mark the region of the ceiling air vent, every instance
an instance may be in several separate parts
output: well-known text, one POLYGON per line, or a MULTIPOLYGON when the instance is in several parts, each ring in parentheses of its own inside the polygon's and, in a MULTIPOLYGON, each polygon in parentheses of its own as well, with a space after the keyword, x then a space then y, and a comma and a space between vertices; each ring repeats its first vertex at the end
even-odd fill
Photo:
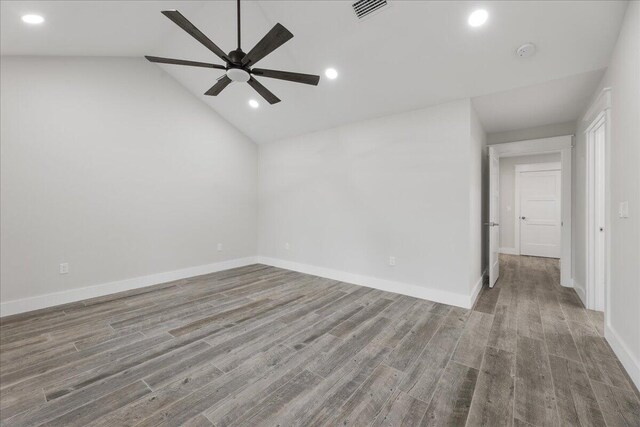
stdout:
POLYGON ((364 18, 388 6, 387 0, 359 0, 351 5, 352 6, 357 17, 360 19, 364 18))

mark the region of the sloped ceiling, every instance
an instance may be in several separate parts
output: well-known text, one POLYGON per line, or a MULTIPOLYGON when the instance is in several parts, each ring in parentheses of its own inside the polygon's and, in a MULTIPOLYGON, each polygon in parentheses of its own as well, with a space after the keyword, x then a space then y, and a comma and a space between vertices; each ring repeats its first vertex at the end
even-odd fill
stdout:
MULTIPOLYGON (((261 67, 319 74, 323 76, 318 88, 263 78, 262 83, 283 100, 272 107, 265 102, 246 84, 232 84, 217 98, 202 95, 222 73, 218 70, 149 64, 161 67, 220 114, 257 142, 267 142, 351 122, 437 104, 460 98, 477 97, 538 85, 550 95, 558 88, 544 84, 558 79, 588 81, 607 66, 627 5, 622 1, 541 1, 475 2, 392 1, 389 8, 362 21, 355 18, 349 1, 243 1, 243 50, 248 51, 277 21, 286 26, 296 37, 259 63, 261 67), (470 28, 466 21, 469 13, 478 7, 486 8, 490 15, 488 23, 480 28, 470 28), (535 56, 524 59, 515 56, 515 49, 524 42, 534 42, 539 49, 535 56), (325 79, 322 72, 331 65, 341 73, 335 81, 325 79), (260 108, 253 110, 246 104, 253 97, 261 102, 260 108)), ((203 2, 171 1, 154 2, 68 1, 23 1, 1 3, 0 52, 4 55, 142 56, 146 54, 220 63, 216 57, 161 14, 161 10, 178 9, 225 51, 235 49, 235 3, 227 1, 203 2), (41 13, 47 21, 39 27, 27 27, 19 19, 24 13, 41 13)), ((489 120, 491 129, 505 129, 521 118, 496 111, 489 117, 479 112, 484 121, 489 120)), ((590 85, 577 83, 572 109, 577 109, 590 85)), ((550 118, 542 114, 526 125, 535 126, 550 118)), ((544 99, 543 92, 528 98, 533 103, 544 99)))

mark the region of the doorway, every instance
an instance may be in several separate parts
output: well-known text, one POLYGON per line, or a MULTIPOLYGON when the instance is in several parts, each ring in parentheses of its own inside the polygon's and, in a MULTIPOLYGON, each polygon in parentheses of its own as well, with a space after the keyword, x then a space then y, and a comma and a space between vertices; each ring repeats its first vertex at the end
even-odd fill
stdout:
POLYGON ((572 223, 571 198, 572 135, 497 144, 488 147, 489 178, 487 199, 489 203, 488 222, 484 225, 490 228, 487 241, 489 260, 489 284, 492 288, 499 275, 499 265, 495 261, 498 253, 520 255, 522 247, 525 254, 559 258, 560 274, 560 285, 567 287, 572 287, 571 221, 572 223), (496 182, 503 168, 499 161, 503 159, 534 155, 540 156, 555 155, 554 160, 547 159, 545 163, 555 163, 546 166, 544 170, 533 170, 525 160, 519 170, 520 179, 527 188, 519 193, 518 207, 514 201, 505 212, 495 208, 505 193, 496 182), (509 247, 500 246, 500 236, 510 231, 513 235, 518 234, 518 244, 511 243, 509 247), (525 214, 521 214, 519 210, 524 210, 525 214))

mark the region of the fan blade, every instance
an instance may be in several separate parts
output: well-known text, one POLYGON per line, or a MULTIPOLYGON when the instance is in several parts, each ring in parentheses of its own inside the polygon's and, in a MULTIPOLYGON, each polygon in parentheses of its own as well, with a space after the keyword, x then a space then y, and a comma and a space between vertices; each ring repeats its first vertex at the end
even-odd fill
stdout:
POLYGON ((252 77, 251 77, 247 83, 261 95, 265 100, 271 104, 274 104, 282 101, 278 98, 271 92, 260 83, 252 77))
POLYGON ((251 49, 251 50, 242 60, 242 65, 244 66, 257 64, 256 63, 260 60, 275 50, 293 37, 292 33, 288 31, 285 27, 278 23, 251 49))
POLYGON ((273 78, 278 79, 300 83, 312 85, 316 86, 319 82, 320 77, 316 75, 274 70, 266 69, 261 69, 255 68, 251 70, 252 75, 253 74, 269 78, 273 78))
POLYGON ((218 79, 217 83, 213 86, 206 92, 205 91, 205 95, 213 96, 217 96, 225 87, 229 85, 232 81, 228 76, 224 75, 224 76, 219 79, 218 79))
POLYGON ((219 69, 226 69, 225 66, 215 64, 186 60, 175 59, 169 58, 150 56, 144 56, 149 61, 155 63, 159 63, 179 65, 193 66, 198 67, 210 68, 219 69))
POLYGON ((189 34, 223 60, 227 62, 231 62, 227 54, 223 51, 179 12, 176 10, 168 10, 166 11, 162 11, 162 13, 189 34))

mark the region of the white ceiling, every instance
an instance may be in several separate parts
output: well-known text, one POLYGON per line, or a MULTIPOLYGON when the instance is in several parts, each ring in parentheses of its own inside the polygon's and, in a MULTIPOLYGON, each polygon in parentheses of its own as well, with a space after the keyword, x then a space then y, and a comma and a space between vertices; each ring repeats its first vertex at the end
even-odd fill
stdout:
MULTIPOLYGON (((362 21, 355 19, 349 1, 243 1, 243 50, 248 51, 277 21, 287 27, 296 37, 260 62, 260 67, 321 74, 328 65, 337 68, 341 75, 335 82, 322 78, 318 88, 265 78, 260 81, 283 100, 271 107, 246 84, 232 84, 216 98, 202 95, 222 73, 218 70, 148 64, 162 67, 187 88, 257 142, 265 142, 355 121, 418 108, 461 98, 498 94, 477 100, 477 105, 490 105, 480 114, 488 131, 523 125, 540 126, 551 114, 514 114, 513 103, 522 103, 520 98, 499 93, 540 84, 534 95, 526 88, 522 92, 537 110, 558 105, 549 101, 543 94, 555 95, 560 85, 550 81, 566 78, 576 84, 570 97, 580 100, 598 73, 587 73, 606 67, 627 6, 625 1, 550 1, 468 2, 404 1, 392 0, 389 8, 362 21), (466 24, 467 15, 479 6, 489 10, 489 21, 482 28, 471 28, 466 24), (513 53, 523 42, 534 42, 538 47, 537 55, 522 60, 513 53), (261 100, 261 107, 254 111, 246 105, 249 98, 261 100)), ((13 2, 3 1, 0 10, 0 54, 5 55, 51 55, 140 56, 146 54, 221 63, 215 56, 161 14, 161 10, 177 8, 226 52, 235 48, 235 2, 135 1, 27 1, 13 2), (40 27, 28 27, 19 20, 24 13, 41 13, 47 21, 40 27)))
POLYGON ((564 123, 576 120, 585 110, 587 105, 604 74, 605 70, 601 69, 526 87, 518 88, 503 92, 481 96, 471 99, 486 132, 493 133, 523 129, 527 129, 547 124, 564 123))

